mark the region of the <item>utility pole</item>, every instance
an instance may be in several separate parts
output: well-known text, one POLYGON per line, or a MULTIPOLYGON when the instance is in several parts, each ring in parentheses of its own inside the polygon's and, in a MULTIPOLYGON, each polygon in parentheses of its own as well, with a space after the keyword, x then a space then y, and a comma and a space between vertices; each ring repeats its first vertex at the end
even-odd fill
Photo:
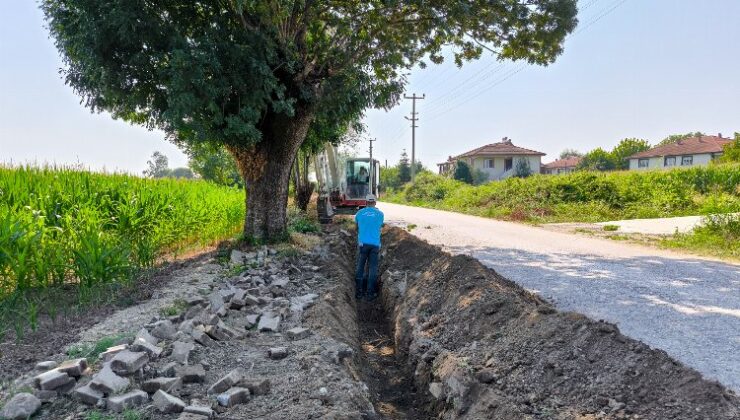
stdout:
POLYGON ((411 96, 404 95, 405 99, 412 99, 412 109, 411 118, 405 117, 407 120, 411 121, 412 135, 412 143, 411 166, 411 181, 413 182, 415 175, 415 129, 419 126, 415 125, 418 120, 416 109, 416 101, 425 99, 425 94, 419 97, 415 93, 411 96))

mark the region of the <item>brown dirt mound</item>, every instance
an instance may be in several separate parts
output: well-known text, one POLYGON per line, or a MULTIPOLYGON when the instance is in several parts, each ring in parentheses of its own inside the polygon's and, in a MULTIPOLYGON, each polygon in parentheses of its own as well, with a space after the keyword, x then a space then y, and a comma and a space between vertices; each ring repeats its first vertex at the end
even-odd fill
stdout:
POLYGON ((451 256, 397 228, 390 228, 384 234, 383 281, 382 300, 389 313, 398 351, 403 353, 417 387, 429 397, 431 408, 443 418, 545 418, 735 419, 740 418, 740 402, 737 396, 717 383, 703 379, 699 373, 672 359, 664 352, 622 335, 614 325, 591 320, 581 314, 559 312, 547 303, 469 257, 451 256))

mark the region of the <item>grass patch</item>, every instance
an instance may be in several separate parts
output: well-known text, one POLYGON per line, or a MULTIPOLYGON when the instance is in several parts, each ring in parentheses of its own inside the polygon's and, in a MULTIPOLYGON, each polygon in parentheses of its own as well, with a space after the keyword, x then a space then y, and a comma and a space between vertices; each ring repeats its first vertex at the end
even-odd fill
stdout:
POLYGON ((316 233, 320 231, 320 227, 318 222, 317 217, 311 217, 308 212, 304 212, 296 208, 292 207, 288 209, 288 229, 290 233, 316 233))
POLYGON ((413 224, 408 224, 406 227, 409 232, 418 227, 417 225, 412 223, 413 224))
POLYGON ((689 168, 679 168, 668 170, 600 172, 581 171, 558 176, 534 175, 524 179, 514 178, 473 186, 442 176, 426 173, 420 174, 413 183, 407 184, 403 189, 386 194, 385 201, 453 211, 486 217, 535 223, 576 222, 592 223, 613 220, 715 214, 740 212, 740 164, 725 164, 689 168))
POLYGON ((618 225, 608 224, 606 225, 604 225, 602 229, 605 231, 616 231, 620 228, 619 227, 618 225))
POLYGON ((160 314, 166 317, 176 316, 184 312, 188 307, 187 303, 181 299, 175 299, 171 305, 165 307, 160 309, 160 314))
POLYGON ((93 344, 87 343, 70 347, 67 352, 67 356, 72 359, 81 358, 87 358, 88 363, 92 364, 96 362, 101 354, 109 348, 115 345, 122 339, 133 336, 130 334, 120 334, 102 338, 93 344))
POLYGON ((736 260, 740 260, 740 215, 727 214, 723 215, 716 215, 705 217, 702 224, 689 233, 677 233, 672 236, 661 241, 660 245, 666 248, 691 250, 700 254, 732 259, 736 260))

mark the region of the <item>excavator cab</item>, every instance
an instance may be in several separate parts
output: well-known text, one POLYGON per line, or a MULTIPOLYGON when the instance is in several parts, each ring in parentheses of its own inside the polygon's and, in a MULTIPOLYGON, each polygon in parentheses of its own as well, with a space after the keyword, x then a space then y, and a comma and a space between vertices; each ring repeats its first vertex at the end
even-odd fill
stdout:
POLYGON ((369 158, 340 158, 333 146, 327 146, 325 150, 316 156, 315 165, 319 189, 318 211, 320 222, 329 223, 334 213, 354 214, 360 209, 367 206, 367 196, 370 194, 378 196, 379 161, 369 158))

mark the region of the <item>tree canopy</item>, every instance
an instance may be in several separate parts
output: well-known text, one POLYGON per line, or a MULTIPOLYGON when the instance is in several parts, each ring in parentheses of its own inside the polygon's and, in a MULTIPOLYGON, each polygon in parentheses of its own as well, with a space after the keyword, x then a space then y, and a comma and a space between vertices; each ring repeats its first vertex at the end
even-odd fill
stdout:
POLYGON ((626 158, 636 153, 650 149, 651 146, 647 140, 634 138, 626 138, 621 140, 619 144, 613 148, 611 152, 616 168, 621 169, 629 169, 629 162, 626 158))
POLYGON ((602 148, 599 147, 590 151, 584 155, 578 166, 578 169, 603 171, 616 169, 617 165, 613 155, 602 148))
POLYGON ((291 163, 310 132, 321 133, 355 122, 366 107, 392 107, 402 94, 408 72, 414 66, 443 62, 443 48, 450 47, 456 64, 478 58, 487 50, 500 59, 524 60, 533 64, 549 65, 562 51, 563 39, 576 27, 576 0, 502 0, 430 1, 425 0, 261 1, 242 0, 202 2, 186 0, 41 0, 51 33, 64 59, 64 77, 92 111, 109 111, 114 117, 164 131, 170 140, 180 144, 210 143, 223 145, 234 156, 245 181, 249 203, 245 228, 246 236, 269 237, 285 232, 285 207, 291 163))
POLYGON ((659 147, 661 145, 671 144, 683 139, 702 136, 706 135, 702 132, 698 131, 696 132, 691 132, 683 134, 678 134, 670 135, 665 138, 658 143, 659 147))
POLYGON ((565 159, 575 157, 582 157, 583 155, 584 154, 579 151, 575 149, 567 148, 560 153, 559 158, 560 159, 565 159))
POLYGON ((470 167, 466 162, 462 160, 458 160, 454 166, 453 179, 464 182, 468 184, 473 184, 474 180, 473 178, 473 174, 470 167))

